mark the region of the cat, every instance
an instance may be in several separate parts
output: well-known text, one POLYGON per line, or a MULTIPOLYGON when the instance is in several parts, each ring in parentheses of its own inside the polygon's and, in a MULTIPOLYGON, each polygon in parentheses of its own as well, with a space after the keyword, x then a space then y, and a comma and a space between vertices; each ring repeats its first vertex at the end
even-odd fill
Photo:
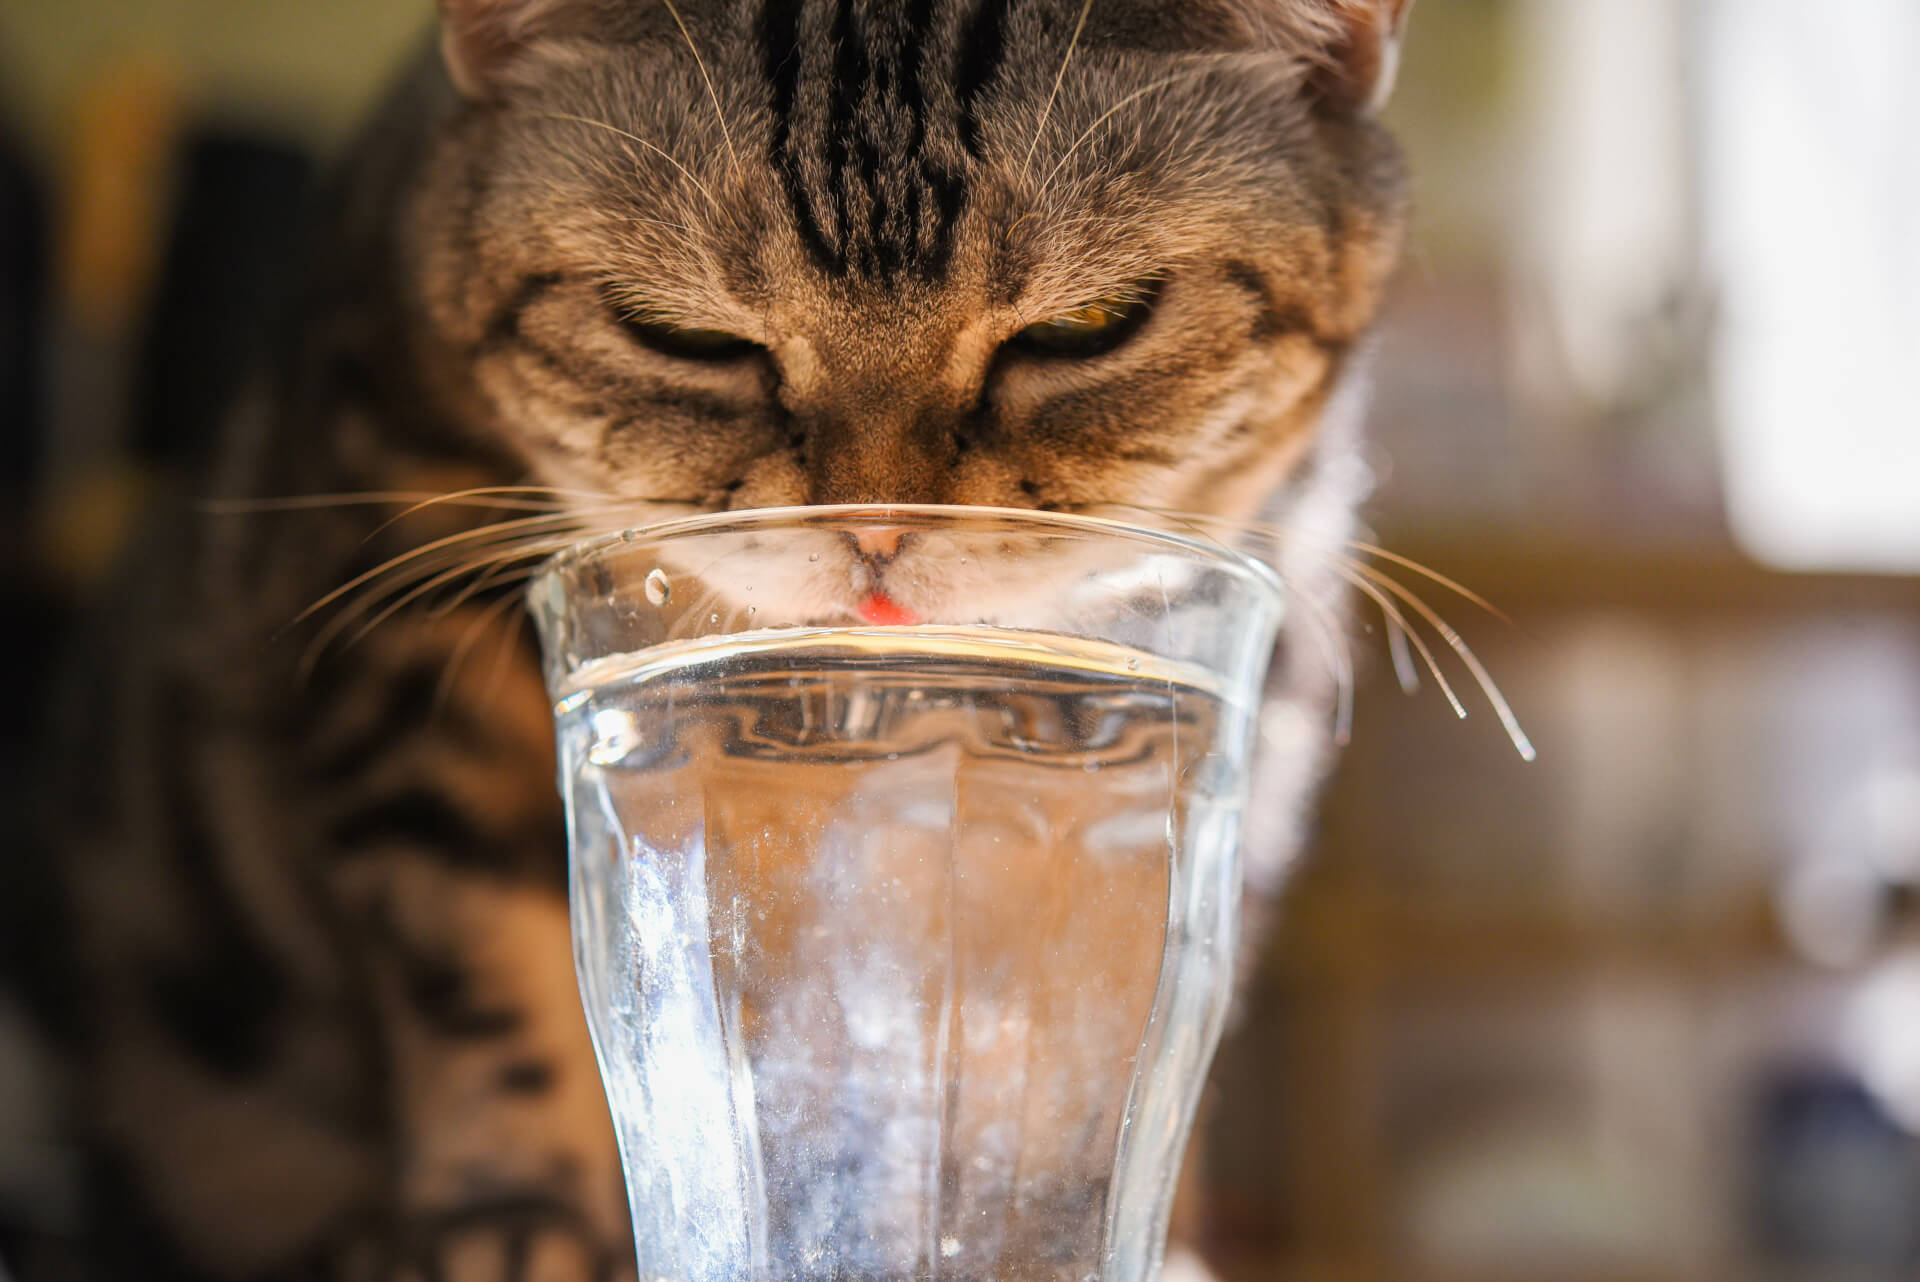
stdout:
POLYGON ((549 717, 514 577, 560 542, 667 514, 800 503, 929 501, 1119 515, 1163 509, 1229 525, 1263 516, 1291 533, 1276 558, 1298 601, 1270 689, 1310 734, 1267 759, 1252 889, 1272 888, 1320 763, 1333 682, 1310 629, 1338 630, 1336 557, 1360 489, 1353 429, 1366 342, 1407 222, 1400 153, 1378 121, 1410 0, 441 0, 441 39, 385 104, 334 187, 279 360, 236 411, 210 487, 231 510, 185 509, 155 527, 89 666, 94 706, 62 709, 87 734, 87 766, 58 797, 60 885, 30 999, 56 1023, 89 1165, 87 1257, 60 1276, 163 1279, 602 1279, 632 1270, 620 1174, 572 974, 549 717))

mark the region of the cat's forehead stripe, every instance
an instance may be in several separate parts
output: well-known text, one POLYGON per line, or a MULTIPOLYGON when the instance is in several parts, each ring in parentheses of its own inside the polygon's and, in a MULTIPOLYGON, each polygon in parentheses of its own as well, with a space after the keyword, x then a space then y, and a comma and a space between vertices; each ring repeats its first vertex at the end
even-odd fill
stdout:
POLYGON ((961 54, 955 83, 959 114, 958 124, 961 141, 972 158, 980 159, 983 153, 980 135, 979 99, 999 68, 1005 54, 1005 23, 1011 0, 981 0, 966 38, 960 42, 961 54))
POLYGON ((865 7, 854 0, 765 0, 758 27, 762 68, 769 87, 769 154, 802 242, 820 270, 837 277, 857 275, 888 282, 907 276, 933 280, 944 274, 965 198, 965 158, 979 146, 978 102, 1004 56, 1007 0, 984 0, 963 13, 946 10, 935 0, 865 7), (935 98, 928 87, 949 85, 953 92, 935 98))

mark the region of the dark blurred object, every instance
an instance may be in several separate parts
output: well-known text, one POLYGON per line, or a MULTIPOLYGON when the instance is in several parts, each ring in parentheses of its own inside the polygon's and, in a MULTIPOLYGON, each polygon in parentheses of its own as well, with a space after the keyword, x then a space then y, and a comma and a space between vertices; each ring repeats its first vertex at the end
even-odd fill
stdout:
POLYGON ((1824 1069, 1783 1070, 1756 1091, 1752 1169, 1751 1236, 1767 1264, 1809 1271, 1808 1276, 1840 1276, 1865 1282, 1905 1282, 1920 1263, 1920 1143, 1891 1119, 1873 1094, 1855 1079, 1824 1069))
MULTIPOLYGON (((44 941, 45 861, 36 857, 33 796, 40 745, 39 702, 61 633, 62 602, 36 562, 35 487, 43 463, 49 234, 47 190, 8 118, 0 118, 0 660, 13 687, 27 692, 0 721, 0 813, 8 817, 0 843, 0 977, 39 967, 38 946, 44 941)), ((0 985, 0 1278, 26 1248, 28 1227, 57 1219, 61 1206, 60 1158, 35 1142, 38 1067, 20 1030, 24 1010, 5 987, 0 985)))
MULTIPOLYGON (((45 409, 42 364, 44 358, 48 236, 45 190, 6 121, 0 119, 0 533, 0 660, 30 681, 38 668, 29 661, 49 643, 40 625, 44 589, 32 567, 32 490, 40 464, 45 409)), ((12 815, 32 743, 30 721, 15 716, 0 726, 0 802, 12 815)))
POLYGON ((208 456, 218 437, 220 422, 247 377, 259 368, 288 289, 315 164, 305 152, 282 140, 215 129, 191 132, 183 147, 172 230, 164 249, 159 281, 141 345, 131 438, 135 455, 152 464, 193 464, 208 456))
MULTIPOLYGON (((40 367, 46 280, 47 235, 44 190, 12 132, 0 123, 0 487, 11 513, 16 512, 36 467, 43 409, 40 367)), ((6 518, 9 526, 18 518, 11 514, 6 518)))
POLYGON ((0 855, 0 970, 30 934, 8 919, 28 898, 16 883, 25 873, 19 847, 26 837, 21 817, 29 813, 31 763, 37 758, 37 692, 43 688, 47 661, 58 637, 56 592, 38 571, 34 558, 33 489, 40 465, 44 415, 42 366, 45 337, 47 226, 44 189, 6 122, 0 119, 0 535, 0 660, 12 681, 33 694, 0 722, 0 812, 10 817, 5 853, 0 855))
POLYGON ((128 538, 141 529, 154 492, 184 482, 211 453, 235 396, 265 359, 287 291, 315 165, 306 150, 272 136, 175 122, 167 81, 107 76, 90 101, 59 202, 50 201, 15 151, 0 144, 0 521, 9 531, 0 568, 0 662, 24 697, 0 727, 0 800, 11 823, 0 863, 0 1282, 12 1264, 41 1277, 67 1277, 81 1218, 77 1155, 58 1138, 63 1086, 57 1047, 81 1027, 69 989, 71 932, 55 840, 61 816, 44 814, 47 772, 79 761, 78 741, 97 729, 85 697, 95 678, 79 642, 116 626, 98 607, 111 599, 128 538))

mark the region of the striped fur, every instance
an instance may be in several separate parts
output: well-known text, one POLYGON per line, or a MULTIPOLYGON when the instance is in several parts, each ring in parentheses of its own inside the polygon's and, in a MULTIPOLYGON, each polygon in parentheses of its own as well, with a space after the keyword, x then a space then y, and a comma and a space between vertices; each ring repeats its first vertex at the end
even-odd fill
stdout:
MULTIPOLYGON (((235 419, 214 489, 229 497, 460 489, 533 483, 590 495, 523 528, 531 539, 631 523, 637 513, 847 500, 939 501, 1066 509, 1137 503, 1244 518, 1264 510, 1325 540, 1340 538, 1353 502, 1350 431, 1330 421, 1398 251, 1402 214, 1397 153, 1367 115, 1405 0, 447 0, 445 50, 400 87, 342 176, 283 358, 235 419), (1151 294, 1151 310, 1114 350, 1085 360, 1029 355, 1008 341, 1030 324, 1128 289, 1151 294), (654 347, 628 321, 728 332, 753 345, 728 360, 691 361, 654 347)), ((67 964, 34 998, 64 1018, 78 1126, 94 1156, 87 1276, 196 1279, 609 1279, 631 1269, 618 1172, 570 971, 547 711, 509 578, 467 577, 301 616, 304 606, 386 562, 494 519, 447 504, 384 525, 392 508, 350 506, 208 518, 182 513, 156 535, 92 667, 104 711, 58 808, 67 964)), ((1334 600, 1327 567, 1303 552, 1286 569, 1298 592, 1334 600)), ((1323 701, 1324 683, 1296 658, 1283 666, 1283 697, 1323 701)), ((1281 765, 1276 788, 1297 800, 1317 767, 1304 756, 1281 765)))

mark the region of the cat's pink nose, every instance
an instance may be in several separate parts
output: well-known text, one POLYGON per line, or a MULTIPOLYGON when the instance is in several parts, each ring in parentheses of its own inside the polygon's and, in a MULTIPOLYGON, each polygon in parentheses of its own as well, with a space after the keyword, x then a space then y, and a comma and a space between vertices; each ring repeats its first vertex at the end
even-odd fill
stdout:
POLYGON ((853 537, 860 552, 866 556, 884 560, 897 556, 900 542, 906 532, 904 528, 896 526, 867 526, 853 532, 853 537))

